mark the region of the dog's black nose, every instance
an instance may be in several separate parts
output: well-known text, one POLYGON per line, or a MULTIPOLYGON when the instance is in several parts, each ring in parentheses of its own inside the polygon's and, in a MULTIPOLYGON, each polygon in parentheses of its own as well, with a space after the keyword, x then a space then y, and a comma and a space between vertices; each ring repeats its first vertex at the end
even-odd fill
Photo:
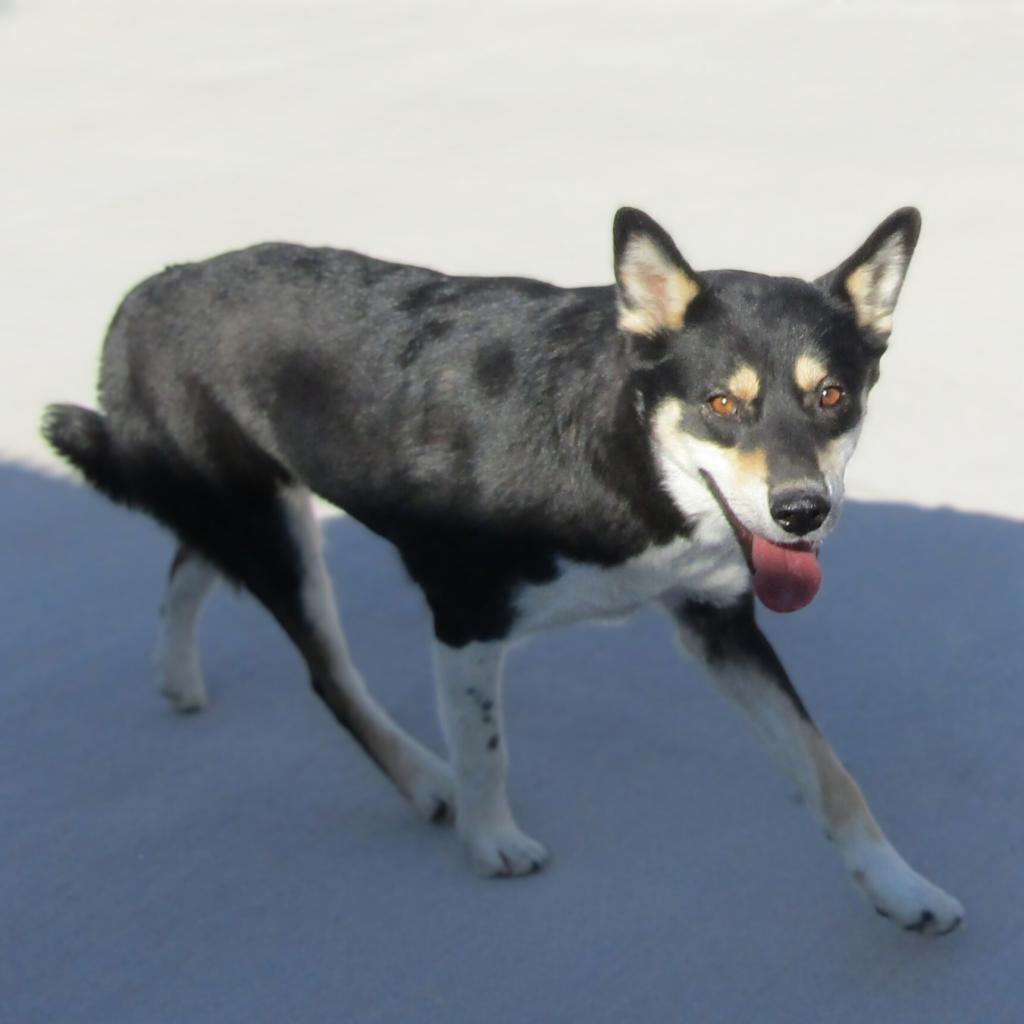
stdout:
POLYGON ((826 495, 820 491, 800 489, 788 489, 775 493, 770 500, 770 511, 773 518, 787 532, 797 536, 805 535, 822 526, 830 511, 830 503, 826 495))

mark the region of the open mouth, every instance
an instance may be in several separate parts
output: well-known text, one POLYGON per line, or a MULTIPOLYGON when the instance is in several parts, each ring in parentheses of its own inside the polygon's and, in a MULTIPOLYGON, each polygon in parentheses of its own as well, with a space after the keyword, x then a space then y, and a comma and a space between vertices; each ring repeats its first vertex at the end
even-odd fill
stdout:
POLYGON ((818 544, 806 542, 781 544, 752 533, 735 515, 712 476, 701 469, 701 475, 734 532, 752 574, 754 591, 761 602, 772 611, 786 613, 796 611, 808 605, 820 590, 822 576, 818 558, 818 544))

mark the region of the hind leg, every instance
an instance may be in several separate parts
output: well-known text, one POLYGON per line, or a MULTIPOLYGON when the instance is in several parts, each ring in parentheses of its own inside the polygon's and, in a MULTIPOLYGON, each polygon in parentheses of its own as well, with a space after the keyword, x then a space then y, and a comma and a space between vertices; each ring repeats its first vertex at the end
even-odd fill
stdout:
POLYGON ((204 602, 218 575, 217 570, 207 561, 183 543, 177 550, 170 570, 167 588, 161 610, 161 626, 155 659, 161 691, 177 711, 186 712, 202 710, 208 702, 200 664, 197 639, 198 619, 204 602))
POLYGON ((282 502, 299 561, 298 592, 293 598, 264 599, 292 637, 308 664, 314 689, 343 727, 350 733, 422 816, 438 823, 454 814, 454 785, 449 765, 405 733, 372 697, 351 658, 338 615, 331 582, 322 554, 322 538, 306 490, 288 489, 282 492, 282 502))

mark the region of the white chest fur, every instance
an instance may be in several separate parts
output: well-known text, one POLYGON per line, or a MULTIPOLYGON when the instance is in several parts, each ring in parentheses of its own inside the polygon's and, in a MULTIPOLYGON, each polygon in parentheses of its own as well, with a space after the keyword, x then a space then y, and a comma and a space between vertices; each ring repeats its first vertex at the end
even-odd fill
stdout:
POLYGON ((643 605, 671 592, 717 602, 726 602, 741 595, 750 585, 749 572, 742 554, 729 526, 722 520, 700 523, 689 538, 676 540, 662 547, 652 547, 619 566, 608 568, 566 561, 560 564, 560 575, 548 584, 524 587, 515 603, 519 614, 513 633, 522 635, 582 621, 617 619, 629 615, 643 605))

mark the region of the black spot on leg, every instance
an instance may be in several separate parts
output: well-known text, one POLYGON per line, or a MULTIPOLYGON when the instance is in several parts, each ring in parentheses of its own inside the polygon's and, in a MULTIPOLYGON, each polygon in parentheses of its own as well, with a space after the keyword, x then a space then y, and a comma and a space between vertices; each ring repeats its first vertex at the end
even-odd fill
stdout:
POLYGON ((500 739, 498 734, 494 734, 489 738, 487 745, 487 750, 493 751, 497 749, 499 745, 500 739))
POLYGON ((434 809, 430 816, 431 823, 438 825, 444 824, 447 820, 449 816, 449 806, 447 801, 436 797, 434 809))
POLYGON ((476 704, 481 714, 481 722, 486 725, 493 724, 493 717, 491 713, 494 706, 494 701, 489 698, 482 698, 475 687, 470 687, 466 689, 466 693, 476 704))
POLYGON ((906 931, 923 932, 928 926, 934 922, 934 916, 932 911, 923 911, 919 919, 912 924, 904 926, 906 931))

